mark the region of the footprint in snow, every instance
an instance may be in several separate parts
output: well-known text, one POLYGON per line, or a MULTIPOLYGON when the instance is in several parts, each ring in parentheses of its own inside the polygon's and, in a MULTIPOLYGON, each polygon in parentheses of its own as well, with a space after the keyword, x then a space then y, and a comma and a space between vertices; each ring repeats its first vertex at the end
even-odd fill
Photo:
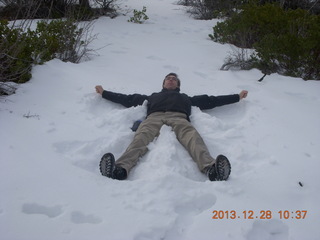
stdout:
POLYGON ((79 211, 73 211, 71 214, 71 221, 76 224, 83 224, 87 223, 92 224, 98 224, 102 222, 102 219, 92 214, 85 214, 79 211))
POLYGON ((272 239, 273 240, 281 240, 288 239, 289 237, 289 230, 288 226, 283 223, 282 221, 278 220, 270 220, 266 221, 258 220, 253 223, 252 229, 248 232, 247 236, 247 240, 253 240, 257 239, 266 240, 272 239))
POLYGON ((128 51, 120 50, 112 50, 111 53, 120 54, 126 54, 127 52, 128 51))
POLYGON ((206 79, 208 77, 207 74, 203 73, 204 72, 194 71, 194 74, 204 79, 206 79))
POLYGON ((151 55, 153 56, 148 56, 147 59, 157 61, 162 61, 165 60, 157 56, 155 56, 151 55))
POLYGON ((216 196, 213 194, 209 194, 201 193, 203 194, 196 195, 192 197, 188 196, 187 201, 182 201, 178 202, 175 206, 175 212, 176 212, 185 217, 185 215, 190 215, 192 216, 197 215, 208 210, 209 209, 215 204, 216 200, 216 196))
POLYGON ((44 215, 50 218, 54 218, 62 214, 63 213, 62 208, 62 206, 58 205, 50 207, 42 205, 35 203, 24 203, 22 207, 22 212, 26 214, 37 214, 44 215))
POLYGON ((170 71, 174 72, 178 72, 179 71, 179 67, 171 65, 164 65, 163 68, 168 69, 170 71))

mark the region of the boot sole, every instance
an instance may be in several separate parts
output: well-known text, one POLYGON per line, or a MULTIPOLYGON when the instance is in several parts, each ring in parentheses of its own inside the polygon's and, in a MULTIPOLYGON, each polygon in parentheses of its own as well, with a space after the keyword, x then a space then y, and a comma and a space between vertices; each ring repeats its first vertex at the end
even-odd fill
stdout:
POLYGON ((224 181, 228 179, 231 172, 231 165, 228 159, 228 158, 223 155, 218 155, 220 156, 217 156, 215 165, 216 169, 217 177, 217 181, 224 181))
POLYGON ((101 159, 99 166, 101 174, 109 178, 113 178, 113 172, 115 168, 115 161, 114 157, 112 153, 105 153, 101 159))

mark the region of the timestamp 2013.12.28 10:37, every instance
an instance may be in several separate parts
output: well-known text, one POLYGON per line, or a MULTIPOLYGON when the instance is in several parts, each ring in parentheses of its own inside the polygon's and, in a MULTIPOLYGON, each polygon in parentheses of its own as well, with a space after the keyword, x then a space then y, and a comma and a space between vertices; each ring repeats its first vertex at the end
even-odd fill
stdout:
POLYGON ((212 219, 249 219, 247 220, 254 219, 275 219, 273 218, 280 219, 294 219, 301 220, 306 218, 307 216, 307 210, 292 210, 294 211, 286 210, 279 210, 275 211, 267 210, 261 210, 257 211, 251 210, 238 211, 234 210, 215 210, 211 213, 213 213, 212 219))

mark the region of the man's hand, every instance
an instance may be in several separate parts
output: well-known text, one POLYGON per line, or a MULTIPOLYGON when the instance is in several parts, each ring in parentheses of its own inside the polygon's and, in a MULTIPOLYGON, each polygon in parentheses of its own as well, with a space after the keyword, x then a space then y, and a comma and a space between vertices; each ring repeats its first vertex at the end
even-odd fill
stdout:
POLYGON ((246 90, 242 90, 239 94, 240 100, 247 97, 248 93, 248 91, 246 90))
POLYGON ((101 85, 97 85, 95 88, 97 93, 99 93, 101 96, 104 90, 102 86, 101 85))

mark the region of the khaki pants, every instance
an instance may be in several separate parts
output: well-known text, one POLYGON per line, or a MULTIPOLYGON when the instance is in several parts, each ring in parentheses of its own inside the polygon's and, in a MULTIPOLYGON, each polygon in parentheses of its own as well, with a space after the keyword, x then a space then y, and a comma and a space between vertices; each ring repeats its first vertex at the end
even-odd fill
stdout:
POLYGON ((158 136, 161 128, 164 124, 172 127, 172 128, 175 133, 178 140, 185 148, 189 153, 192 158, 197 164, 200 171, 205 172, 206 168, 212 165, 215 161, 215 159, 211 157, 209 152, 201 136, 186 118, 186 114, 175 112, 157 112, 149 115, 140 125, 135 135, 133 140, 126 150, 124 154, 116 161, 116 165, 126 169, 129 174, 130 169, 136 165, 140 157, 141 157, 148 151, 147 146, 151 142, 158 136))

